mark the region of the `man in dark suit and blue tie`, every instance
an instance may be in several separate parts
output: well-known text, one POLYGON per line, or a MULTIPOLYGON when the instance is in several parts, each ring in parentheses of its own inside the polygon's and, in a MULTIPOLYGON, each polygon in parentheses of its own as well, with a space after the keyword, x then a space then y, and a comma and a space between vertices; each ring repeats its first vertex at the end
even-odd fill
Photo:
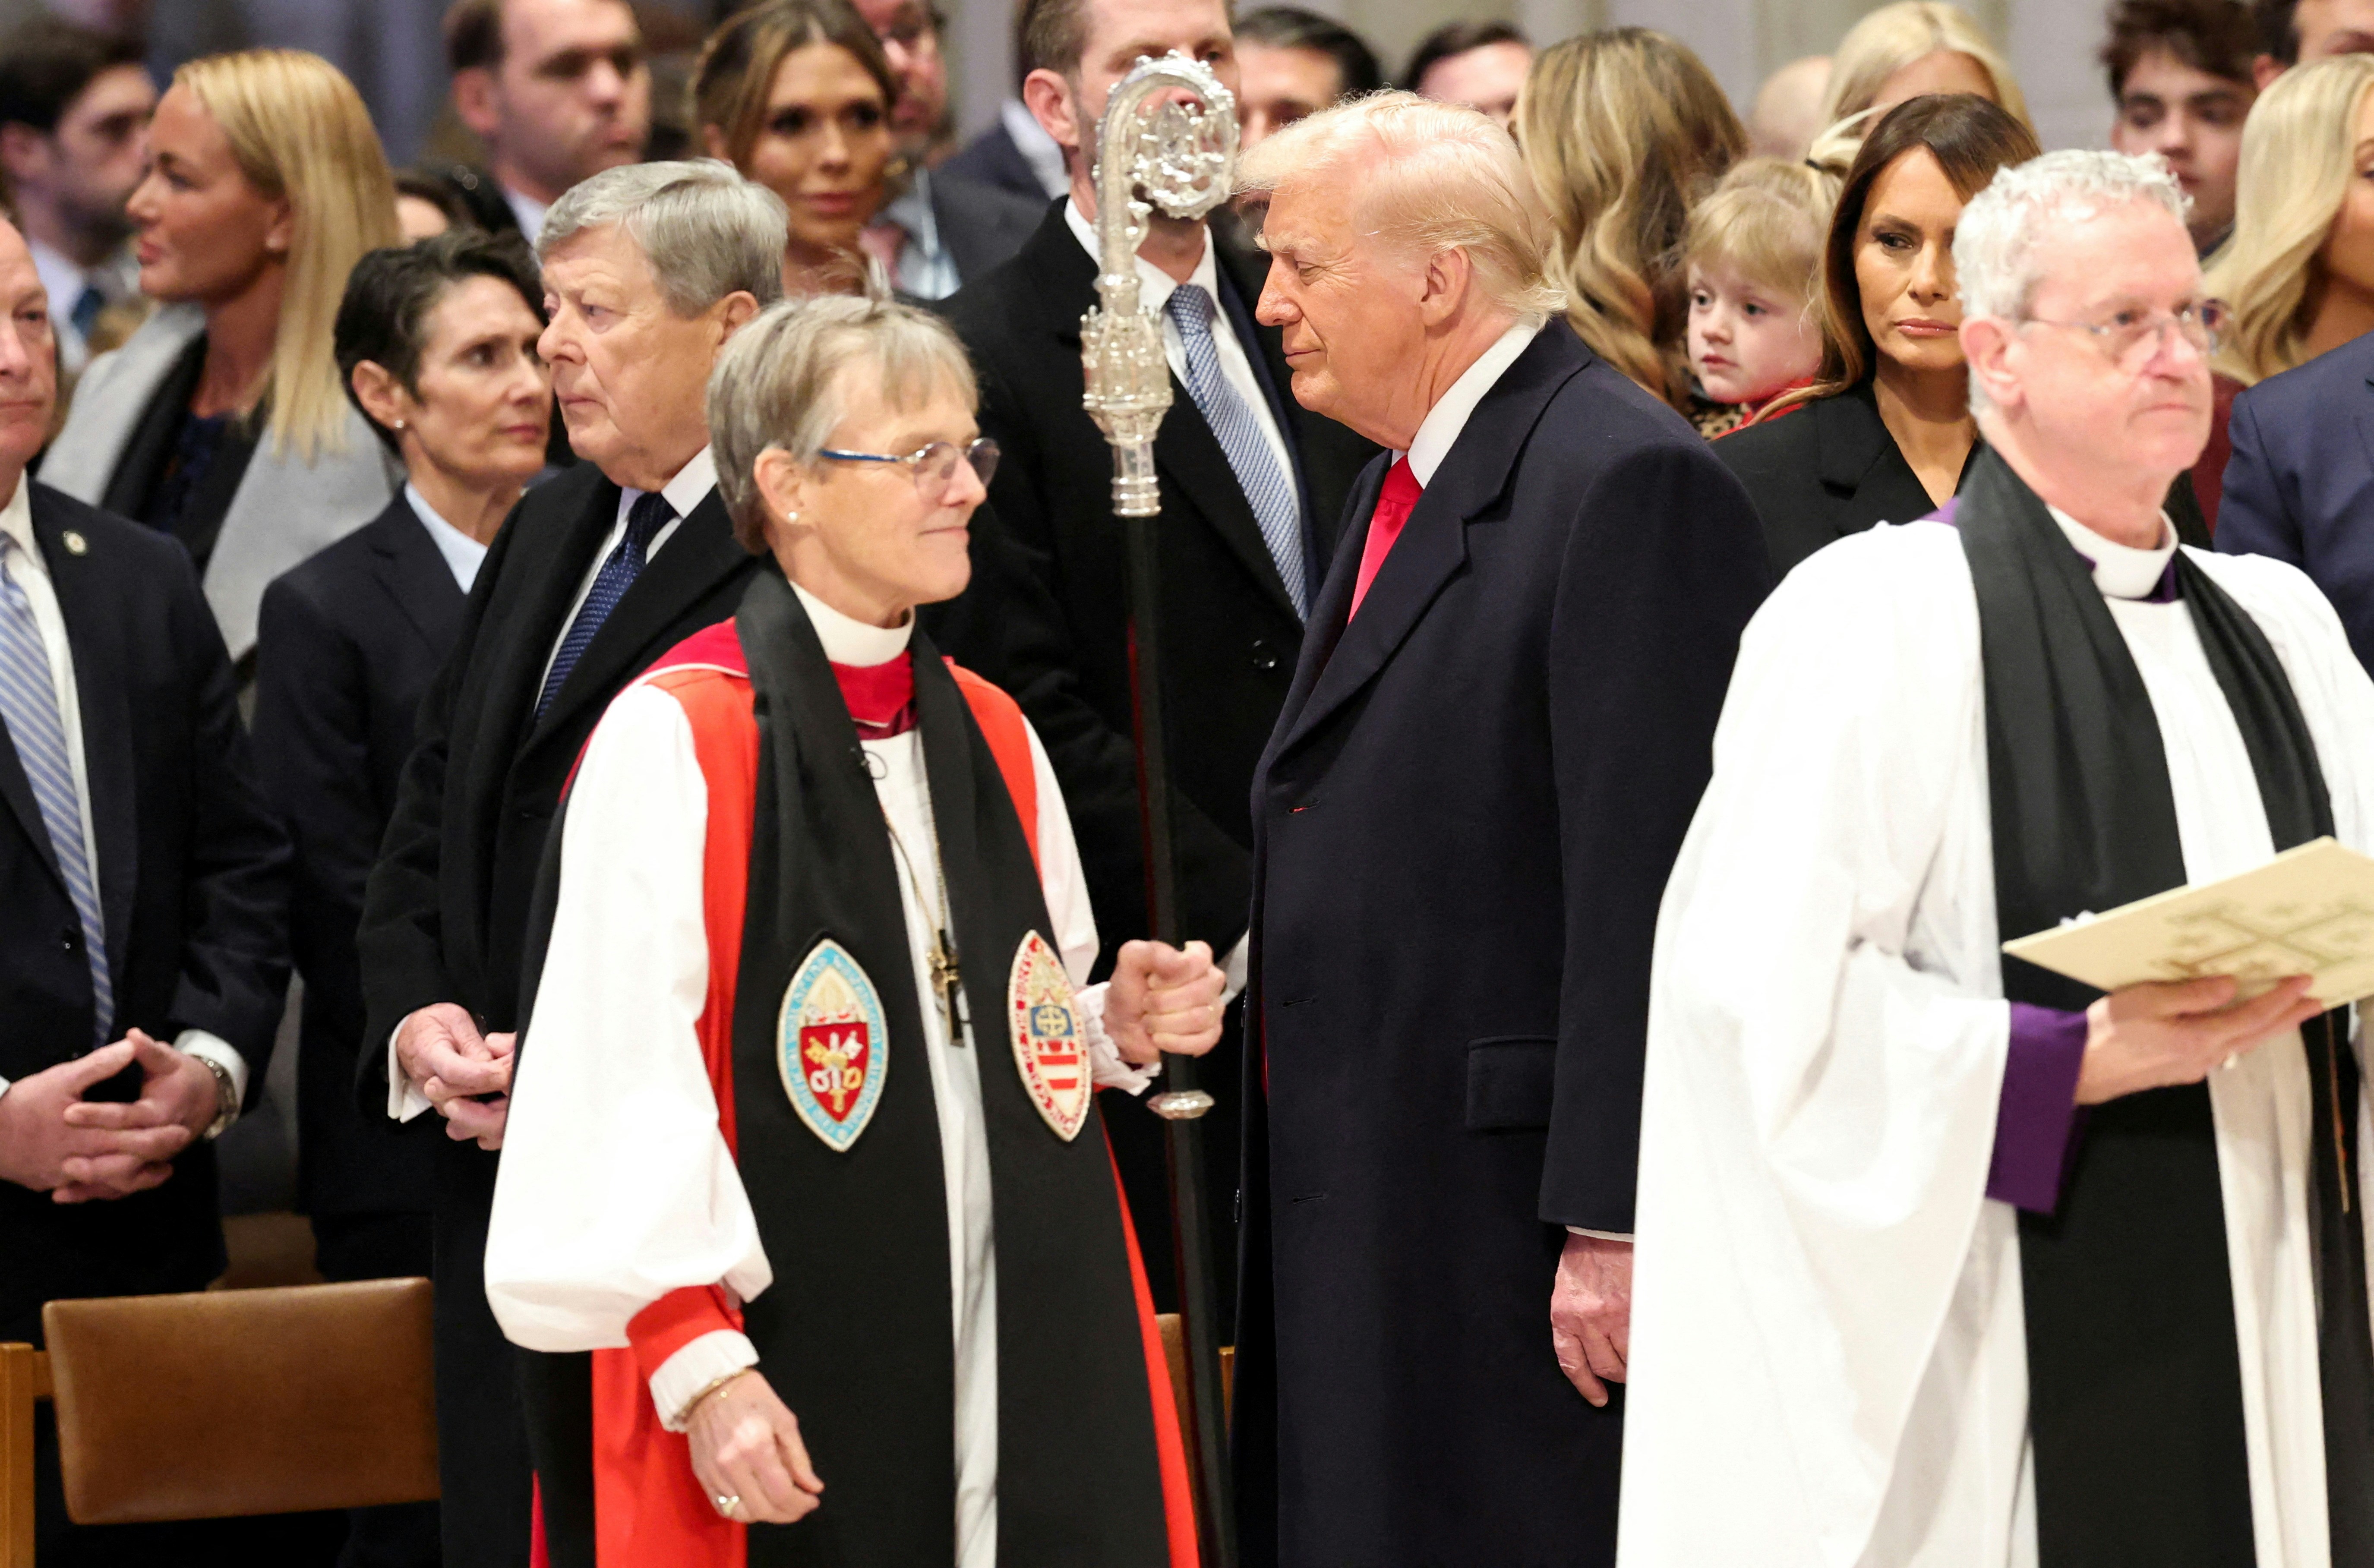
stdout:
POLYGON ((2359 661, 2374 671, 2374 333, 2368 333, 2238 394, 2228 427, 2231 443, 2215 541, 2220 553, 2267 555, 2301 568, 2333 603, 2359 661))
MULTIPOLYGON (((503 1340, 483 1294, 483 1258, 518 1017, 530 898, 550 822, 570 767, 610 697, 661 654, 697 629, 731 617, 757 564, 734 540, 709 456, 703 391, 715 357, 732 333, 779 296, 786 220, 780 201, 720 163, 649 163, 605 170, 570 190, 548 213, 537 249, 553 318, 539 342, 580 465, 526 493, 481 566, 449 659, 419 704, 417 747, 405 770, 383 851, 366 892, 359 946, 367 1021, 358 1086, 365 1108, 405 1121, 433 1107, 446 1120, 434 1197, 444 1559, 451 1568, 512 1568, 529 1562, 531 1466, 521 1381, 536 1378, 535 1397, 588 1408, 583 1358, 524 1358, 503 1340)), ((535 1456, 546 1534, 590 1527, 591 1497, 578 1491, 582 1452, 570 1469, 535 1456)))
MULTIPOLYGON (((212 1143, 263 1077, 284 1000, 287 844, 254 786, 228 655, 187 557, 175 542, 33 483, 24 469, 45 438, 55 398, 55 354, 45 292, 22 236, 0 222, 0 1340, 41 1342, 41 1306, 52 1299, 202 1290, 225 1266, 212 1143)), ((65 1519, 53 1432, 44 1410, 36 1429, 36 1532, 42 1562, 182 1562, 206 1526, 76 1529, 65 1519)))
MULTIPOLYGON (((967 286, 946 307, 981 372, 980 427, 1005 453, 974 524, 973 584, 934 625, 942 645, 1015 695, 1042 738, 1070 808, 1106 954, 1146 931, 1146 885, 1133 748, 1127 592, 1122 532, 1111 509, 1111 452, 1082 406, 1081 315, 1097 301, 1093 134, 1110 91, 1142 53, 1185 53, 1236 83, 1228 7, 1218 0, 1158 6, 1144 0, 1031 0, 1021 15, 1026 102, 1067 155, 1072 188, 1013 261, 967 286)), ((1246 790, 1297 659, 1310 593, 1323 575, 1349 482, 1375 450, 1359 437, 1293 403, 1275 332, 1253 322, 1259 260, 1222 245, 1207 225, 1155 216, 1137 262, 1143 298, 1160 314, 1175 393, 1155 445, 1162 518, 1158 531, 1181 934, 1230 954, 1244 934, 1252 837, 1246 790)), ((1159 1306, 1175 1304, 1161 1124, 1136 1101, 1107 1106, 1108 1124, 1159 1306)), ((1215 1149, 1232 1147, 1237 1135, 1234 1029, 1214 1054, 1206 1081, 1220 1104, 1205 1122, 1215 1149)), ((1208 1202, 1224 1293, 1233 1273, 1235 1171, 1215 1158, 1208 1202)))
POLYGON ((1346 537, 1317 592, 1294 682, 1255 777, 1252 1000, 1261 1049, 1247 1073, 1246 1244, 1233 1412, 1245 1563, 1412 1568, 1449 1562, 1599 1568, 1613 1562, 1650 960, 1659 897, 1710 766, 1711 739, 1741 631, 1769 585, 1759 523, 1747 496, 1686 424, 1581 344, 1543 270, 1550 238, 1514 144, 1481 112, 1396 92, 1327 110, 1272 135, 1247 158, 1241 182, 1270 193, 1262 320, 1282 326, 1297 398, 1391 449, 1368 468, 1346 509, 1346 537))

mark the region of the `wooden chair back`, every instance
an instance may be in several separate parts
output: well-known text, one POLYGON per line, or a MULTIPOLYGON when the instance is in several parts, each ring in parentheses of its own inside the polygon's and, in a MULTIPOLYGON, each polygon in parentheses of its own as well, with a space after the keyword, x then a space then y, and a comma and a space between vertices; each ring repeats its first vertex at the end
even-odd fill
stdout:
POLYGON ((35 1486, 33 1448, 36 1403, 51 1397, 49 1358, 28 1343, 0 1344, 0 1568, 33 1568, 35 1542, 33 1513, 35 1486))
POLYGON ((330 1509, 429 1500, 438 1497, 429 1282, 416 1279, 48 1303, 42 1313, 67 1514, 80 1524, 116 1524, 330 1509))

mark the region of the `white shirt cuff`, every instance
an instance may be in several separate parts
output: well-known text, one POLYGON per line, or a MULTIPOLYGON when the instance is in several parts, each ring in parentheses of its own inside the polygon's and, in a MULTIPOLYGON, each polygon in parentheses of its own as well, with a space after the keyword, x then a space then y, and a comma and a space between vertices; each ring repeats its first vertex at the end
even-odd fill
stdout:
POLYGON ((1160 1059, 1142 1068, 1124 1059, 1104 1025, 1104 1010, 1110 981, 1079 989, 1074 998, 1090 1055, 1093 1085, 1098 1088, 1119 1088, 1133 1095, 1140 1094, 1163 1071, 1160 1059))
POLYGON ((193 1028, 183 1030, 174 1041, 175 1048, 184 1053, 218 1065, 229 1073, 234 1090, 230 1121, 236 1122, 244 1104, 248 1086, 249 1070, 242 1055, 227 1042, 206 1031, 193 1028))
POLYGON ((432 1108, 431 1104, 410 1081, 401 1067, 396 1047, 404 1024, 411 1017, 408 1013, 391 1035, 388 1044, 387 1079, 389 1084, 388 1115, 391 1119, 405 1122, 432 1108))
POLYGON ((720 1329, 702 1334, 682 1346, 651 1376, 648 1386, 665 1431, 680 1433, 686 1430, 687 1405, 716 1380, 757 1364, 759 1360, 752 1341, 740 1331, 720 1329))
POLYGON ((1224 977, 1224 988, 1221 1000, 1224 1008, 1234 1000, 1247 984, 1250 935, 1249 930, 1228 952, 1221 962, 1224 977))
POLYGON ((1567 1226, 1569 1235, 1622 1243, 1628 1245, 1633 1244, 1635 1237, 1631 1234, 1592 1230, 1581 1227, 1567 1226))

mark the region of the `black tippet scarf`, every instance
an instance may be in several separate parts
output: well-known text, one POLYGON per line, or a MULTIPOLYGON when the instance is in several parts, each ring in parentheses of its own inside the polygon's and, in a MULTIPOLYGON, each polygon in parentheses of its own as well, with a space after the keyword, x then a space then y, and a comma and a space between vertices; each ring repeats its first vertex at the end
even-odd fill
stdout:
MULTIPOLYGON (((777 1279, 745 1312, 765 1374, 798 1419, 826 1490, 819 1510, 793 1527, 752 1527, 750 1562, 837 1568, 946 1568, 955 1559, 954 1373, 946 1205, 938 1129, 894 851, 849 711, 806 612, 780 575, 755 579, 735 618, 754 687, 761 752, 733 1047, 739 1166, 777 1279), (779 1012, 795 968, 828 936, 852 954, 878 991, 889 1035, 884 1093, 869 1125, 847 1153, 834 1153, 793 1114, 776 1066, 779 1012)), ((1005 984, 1025 934, 1051 932, 1040 882, 1011 797, 958 685, 919 630, 911 645, 918 720, 980 1075, 993 1183, 999 1368, 998 1561, 1014 1568, 1168 1568, 1166 1520, 1145 1357, 1113 1173, 1098 1114, 1067 1144, 1048 1128, 1026 1094, 1007 1036, 1005 984)))
MULTIPOLYGON (((2201 1084, 2140 1093, 2092 1108, 2054 1215, 2019 1215, 2041 1568, 2229 1568, 2255 1561, 2231 1280, 2209 1092, 2201 1084)), ((2008 940, 2184 884, 2186 872, 2160 730, 2138 669, 2086 567, 2037 496, 1991 451, 1970 476, 1955 514, 1979 603, 1999 931, 2008 940)), ((2362 1217, 2344 1174, 2353 1176, 2357 1078, 2342 1012, 2304 1029, 2313 1102, 2312 1213, 2329 1499, 2335 1568, 2374 1564, 2374 1335, 2368 1328, 2362 1217)), ((2316 753, 2282 666, 2258 626, 2180 550, 2174 569, 2209 663, 2246 743, 2275 848, 2284 849, 2332 832, 2331 806, 2316 753)), ((2100 992, 2007 956, 2003 977, 2010 1000, 2081 1011, 2100 992)))

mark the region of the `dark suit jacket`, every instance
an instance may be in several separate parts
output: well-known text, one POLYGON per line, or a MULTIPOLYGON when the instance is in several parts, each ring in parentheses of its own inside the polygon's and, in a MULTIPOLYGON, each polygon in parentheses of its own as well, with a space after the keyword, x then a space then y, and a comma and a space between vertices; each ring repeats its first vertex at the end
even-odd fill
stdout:
POLYGON ((995 188, 1041 205, 1049 199, 1043 184, 1002 123, 991 127, 941 164, 936 171, 995 188))
POLYGON ((981 277, 1014 256, 1028 240, 1045 215, 1047 203, 1043 195, 1026 198, 1009 191, 935 170, 927 180, 930 203, 942 244, 954 263, 960 281, 981 277))
POLYGON ((461 163, 434 167, 427 171, 444 185, 481 228, 493 234, 520 232, 518 221, 490 170, 461 163))
MULTIPOLYGON (((387 1040, 405 1014, 437 1001, 455 1002, 477 1015, 488 1032, 516 1027, 528 904, 559 791, 594 723, 620 686, 691 632, 731 616, 757 563, 734 542, 722 501, 713 494, 664 543, 605 622, 540 720, 533 713, 546 666, 582 585, 616 521, 619 492, 595 467, 582 463, 528 492, 506 521, 480 570, 449 657, 418 705, 416 748, 405 767, 386 839, 367 886, 358 945, 367 1016, 356 1082, 362 1110, 385 1116, 387 1040)), ((515 1356, 495 1324, 483 1294, 483 1258, 497 1155, 441 1137, 435 1199, 440 1422, 445 1558, 450 1568, 527 1562, 529 1477, 515 1356)))
MULTIPOLYGON (((226 649, 186 554, 173 540, 34 484, 31 523, 58 598, 74 659, 101 907, 116 1006, 112 1039, 136 1026, 168 1043, 188 1027, 216 1034, 247 1059, 251 1096, 262 1087, 285 995, 287 843, 256 788, 226 649)), ((0 1339, 40 1341, 39 1305, 53 1298, 198 1290, 224 1266, 212 1144, 194 1142, 162 1186, 119 1200, 70 1205, 0 1182, 0 1339)), ((94 1044, 93 996, 80 929, 18 752, 0 736, 0 1077, 17 1080, 89 1053, 94 1044)), ((135 1098, 138 1074, 129 1071, 91 1097, 135 1098)))
MULTIPOLYGON (((1800 405, 1766 423, 1740 427, 1715 439, 1711 448, 1745 487, 1760 516, 1776 580, 1804 559, 1838 539, 1886 522, 1905 523, 1938 510, 1880 416, 1871 379, 1841 393, 1800 405)), ((2211 535, 2188 474, 2171 486, 2166 506, 2182 543, 2206 549, 2211 535)), ((1958 494, 1984 441, 1974 442, 1956 485, 1958 494)))
POLYGON ((2333 603, 2359 661, 2374 670, 2374 335, 2369 333, 2243 392, 2234 400, 2229 430, 2233 451, 2226 471, 2215 546, 2224 553, 2268 555, 2300 567, 2333 603))
POLYGON ((290 944, 304 989, 299 1066, 299 1200, 309 1213, 429 1212, 440 1118, 426 1116, 400 1128, 386 1117, 383 1102, 364 1110, 356 1105, 357 1055, 369 1048, 357 940, 366 883, 394 807, 401 770, 413 747, 415 713, 460 629, 465 600, 446 562, 406 498, 400 493, 378 519, 276 579, 264 595, 260 613, 254 738, 265 788, 294 842, 290 944))
MULTIPOLYGON (((1256 778, 1252 997, 1265 1047, 1248 1071, 1245 1258, 1235 1410, 1247 1564, 1601 1564, 1612 1562, 1622 1403, 1595 1411, 1566 1380, 1552 1354, 1547 1310, 1566 1225, 1630 1233, 1653 924, 1667 875, 1710 768, 1710 741, 1742 628, 1769 586, 1753 508, 1692 428, 1553 322, 1538 335, 1475 409, 1347 626, 1361 550, 1347 537, 1322 591, 1288 697, 1256 778)), ((1346 515, 1368 516, 1386 472, 1381 459, 1365 474, 1346 515)))

